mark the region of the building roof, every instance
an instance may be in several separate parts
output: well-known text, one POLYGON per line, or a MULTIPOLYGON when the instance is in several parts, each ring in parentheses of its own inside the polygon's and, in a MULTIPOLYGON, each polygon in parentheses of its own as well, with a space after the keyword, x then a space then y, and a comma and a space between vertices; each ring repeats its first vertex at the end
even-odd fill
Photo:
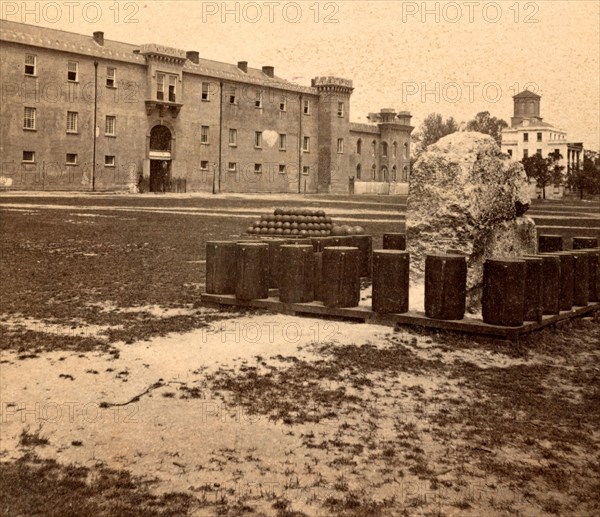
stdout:
POLYGON ((350 122, 350 131, 377 134, 381 133, 380 132, 378 125, 362 123, 358 123, 350 122))
MULTIPOLYGON (((2 19, 0 23, 0 40, 20 44, 94 57, 145 65, 146 61, 144 56, 140 52, 142 45, 127 43, 104 39, 104 45, 100 45, 94 41, 92 36, 16 22, 2 19)), ((269 77, 260 69, 248 67, 248 72, 244 73, 237 65, 200 58, 198 65, 186 59, 183 69, 184 72, 213 77, 220 79, 253 84, 294 91, 300 93, 317 94, 317 89, 299 85, 278 77, 269 77)))
POLYGON ((520 129, 525 128, 529 129, 542 128, 546 128, 553 129, 559 132, 563 132, 565 131, 551 124, 535 118, 525 118, 518 124, 512 127, 512 129, 520 129), (527 125, 523 124, 524 121, 528 121, 527 125))
POLYGON ((525 90, 513 96, 513 98, 531 98, 540 99, 541 97, 542 96, 536 94, 533 92, 529 90, 525 90))

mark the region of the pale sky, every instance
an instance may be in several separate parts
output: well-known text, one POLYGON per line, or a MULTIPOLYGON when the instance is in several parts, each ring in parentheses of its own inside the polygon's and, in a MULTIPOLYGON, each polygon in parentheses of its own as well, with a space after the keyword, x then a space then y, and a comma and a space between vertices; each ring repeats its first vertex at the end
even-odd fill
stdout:
POLYGON ((586 148, 598 150, 600 145, 600 1, 467 1, 463 2, 381 1, 280 1, 235 2, 174 1, 123 2, 74 0, 70 2, 26 2, 29 14, 22 9, 23 1, 3 1, 1 17, 69 31, 90 34, 95 30, 103 30, 107 39, 139 44, 153 42, 186 50, 199 50, 201 57, 232 63, 245 59, 251 67, 274 66, 276 75, 307 86, 315 75, 333 75, 353 80, 355 89, 351 102, 351 120, 364 121, 368 113, 387 107, 410 111, 416 127, 428 113, 437 112, 464 121, 485 110, 509 122, 512 112, 512 96, 528 85, 542 96, 541 115, 547 121, 567 131, 569 141, 583 141, 586 148))

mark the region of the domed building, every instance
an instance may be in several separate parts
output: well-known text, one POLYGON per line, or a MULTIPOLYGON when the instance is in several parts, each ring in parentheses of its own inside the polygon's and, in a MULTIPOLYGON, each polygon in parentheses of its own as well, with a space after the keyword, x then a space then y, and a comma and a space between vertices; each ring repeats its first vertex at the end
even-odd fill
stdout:
MULTIPOLYGON (((508 154, 515 160, 521 160, 536 153, 541 154, 545 159, 551 153, 558 152, 562 157, 559 163, 565 167, 563 171, 564 176, 583 166, 583 143, 568 143, 566 131, 544 121, 540 114, 540 106, 541 96, 529 90, 525 90, 514 96, 514 111, 510 127, 502 129, 502 140, 501 145, 502 151, 508 154)), ((562 198, 565 191, 564 182, 558 185, 553 185, 546 189, 546 198, 562 198)), ((533 181, 530 193, 531 197, 536 198, 541 195, 541 191, 533 181)))

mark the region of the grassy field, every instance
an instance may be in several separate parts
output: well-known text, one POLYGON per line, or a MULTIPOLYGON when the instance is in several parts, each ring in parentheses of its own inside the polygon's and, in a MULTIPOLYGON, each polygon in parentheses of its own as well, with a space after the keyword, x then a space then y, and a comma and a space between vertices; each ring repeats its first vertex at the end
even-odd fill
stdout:
MULTIPOLYGON (((235 216, 269 211, 282 203, 276 199, 143 196, 10 196, 0 199, 2 289, 0 303, 2 339, 1 392, 3 431, 0 453, 0 515, 57 517, 70 516, 302 516, 598 515, 600 511, 600 370, 600 324, 588 319, 536 334, 512 346, 494 341, 346 323, 273 316, 253 312, 223 313, 205 310, 197 303, 204 284, 204 242, 240 235, 249 221, 235 216), (125 425, 112 419, 110 425, 18 416, 19 404, 47 401, 92 402, 102 415, 113 414, 119 406, 136 409, 140 418, 125 425), (302 339, 255 340, 243 332, 230 343, 225 332, 236 322, 246 328, 294 324, 303 330, 302 339), (244 413, 252 425, 242 426, 224 411, 217 419, 201 419, 207 400, 244 413), (44 208, 36 205, 68 205, 72 208, 44 208), (124 205, 144 210, 116 210, 124 205)), ((402 227, 403 198, 361 198, 291 198, 284 203, 336 210, 339 217, 360 217, 368 231, 376 235, 402 227)), ((569 229, 596 232, 594 206, 570 203, 535 203, 532 216, 570 217, 569 229)))

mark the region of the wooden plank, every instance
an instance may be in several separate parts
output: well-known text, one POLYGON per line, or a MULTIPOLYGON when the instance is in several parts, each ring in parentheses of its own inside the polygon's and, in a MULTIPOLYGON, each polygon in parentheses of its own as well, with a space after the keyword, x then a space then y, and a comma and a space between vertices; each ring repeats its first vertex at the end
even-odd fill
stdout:
POLYGON ((234 295, 215 295, 201 294, 201 301, 213 306, 222 305, 249 307, 267 310, 273 312, 292 315, 303 315, 333 317, 390 326, 405 325, 441 330, 447 330, 509 339, 513 339, 548 326, 573 318, 600 311, 600 303, 591 303, 584 307, 575 307, 568 311, 563 311, 557 315, 551 315, 543 316, 542 322, 526 322, 520 327, 505 327, 487 324, 480 320, 469 318, 461 320, 438 320, 429 318, 422 312, 409 312, 401 314, 381 314, 372 312, 368 307, 361 306, 352 308, 334 308, 326 307, 319 302, 285 304, 273 296, 267 299, 243 301, 237 300, 234 295))

